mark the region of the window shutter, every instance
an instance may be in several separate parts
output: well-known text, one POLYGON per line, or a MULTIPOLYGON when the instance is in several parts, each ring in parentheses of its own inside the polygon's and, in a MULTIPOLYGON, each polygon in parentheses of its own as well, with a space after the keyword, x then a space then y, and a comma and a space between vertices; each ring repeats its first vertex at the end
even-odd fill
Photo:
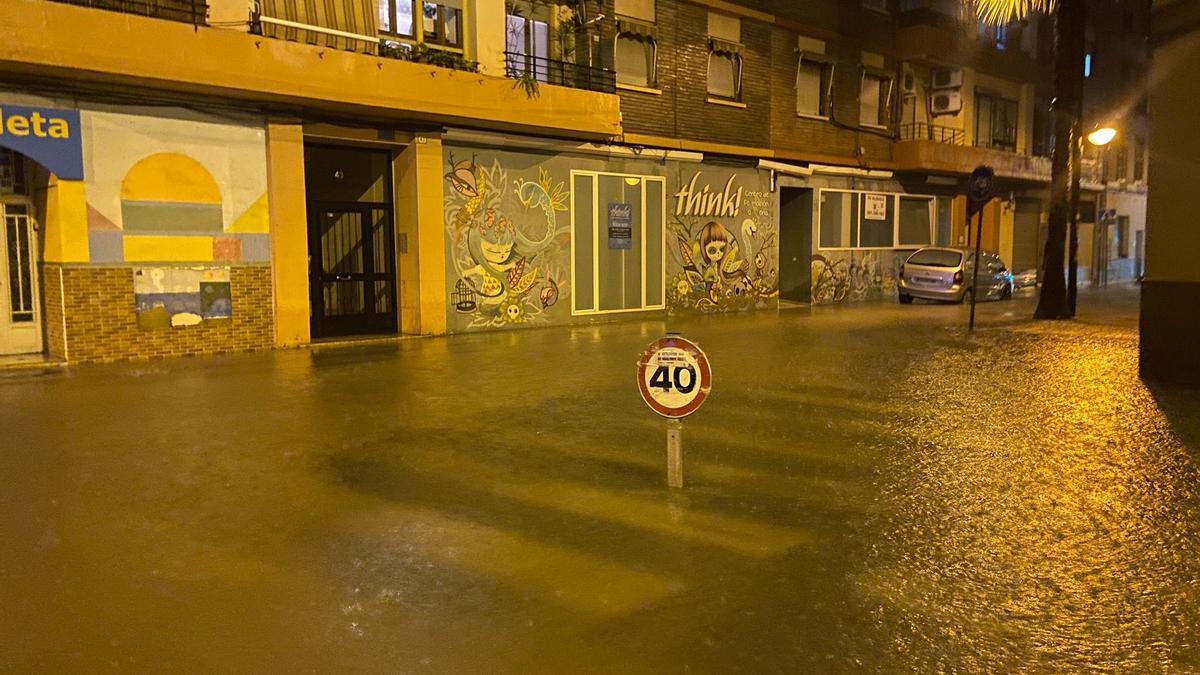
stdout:
POLYGON ((652 23, 656 21, 655 8, 655 0, 615 0, 614 9, 615 13, 620 17, 628 17, 646 22, 652 23))

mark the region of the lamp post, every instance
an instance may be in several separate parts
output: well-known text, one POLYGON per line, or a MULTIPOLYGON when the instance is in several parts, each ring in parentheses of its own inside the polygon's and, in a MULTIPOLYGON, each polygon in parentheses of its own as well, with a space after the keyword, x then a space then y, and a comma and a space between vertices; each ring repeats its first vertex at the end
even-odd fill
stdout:
MULTIPOLYGON (((1067 288, 1067 304, 1069 317, 1075 317, 1077 304, 1078 246, 1078 217, 1080 184, 1082 163, 1081 159, 1083 140, 1080 138, 1072 164, 1074 168, 1070 189, 1070 210, 1068 241, 1069 248, 1067 288)), ((1106 146, 1117 136, 1117 131, 1114 127, 1097 125, 1086 136, 1087 141, 1097 147, 1106 146)))

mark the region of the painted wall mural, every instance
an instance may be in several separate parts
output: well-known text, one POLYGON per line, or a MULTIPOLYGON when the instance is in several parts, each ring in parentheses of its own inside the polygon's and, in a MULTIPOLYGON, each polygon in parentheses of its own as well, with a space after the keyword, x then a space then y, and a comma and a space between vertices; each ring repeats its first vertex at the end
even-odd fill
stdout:
POLYGON ((761 182, 762 178, 757 171, 725 172, 702 170, 693 172, 682 182, 674 196, 673 214, 668 227, 668 249, 672 263, 668 271, 673 273, 668 282, 668 306, 674 312, 687 311, 718 312, 776 307, 778 291, 778 242, 771 195, 761 182))
POLYGON ((156 111, 152 114, 83 111, 89 253, 92 263, 218 262, 231 264, 269 262, 270 256, 264 132, 260 123, 241 124, 188 111, 156 111))
POLYGON ((232 301, 229 267, 208 268, 204 267, 177 268, 151 267, 134 269, 134 294, 138 328, 152 330, 193 326, 207 320, 228 319, 232 317, 232 301))
POLYGON ((475 153, 457 157, 449 152, 445 209, 451 265, 455 276, 451 293, 452 312, 465 320, 465 329, 545 324, 570 292, 570 240, 568 211, 570 196, 565 180, 553 177, 549 169, 539 165, 523 171, 506 168, 497 157, 487 166, 477 162, 475 153))
POLYGON ((885 298, 895 294, 899 264, 912 251, 844 250, 826 251, 813 254, 812 262, 812 297, 815 304, 829 304, 885 298))

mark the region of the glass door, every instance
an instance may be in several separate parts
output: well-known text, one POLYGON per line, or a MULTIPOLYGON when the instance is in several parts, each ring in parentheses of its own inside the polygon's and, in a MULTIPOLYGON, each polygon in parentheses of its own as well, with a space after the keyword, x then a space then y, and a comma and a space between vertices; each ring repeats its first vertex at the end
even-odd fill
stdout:
POLYGON ((0 355, 37 353, 42 351, 42 334, 36 253, 38 248, 35 225, 28 206, 24 204, 1 204, 0 211, 3 216, 3 227, 0 231, 0 312, 0 355))
POLYGON ((312 202, 309 211, 312 330, 314 337, 325 337, 393 333, 397 326, 394 240, 390 207, 312 202))

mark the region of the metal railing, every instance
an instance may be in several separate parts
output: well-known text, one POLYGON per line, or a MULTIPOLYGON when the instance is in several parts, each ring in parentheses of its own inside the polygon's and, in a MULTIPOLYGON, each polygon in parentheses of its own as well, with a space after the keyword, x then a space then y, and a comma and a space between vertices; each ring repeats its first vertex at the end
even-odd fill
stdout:
POLYGON ((207 17, 208 7, 207 0, 52 0, 61 3, 143 16, 191 24, 195 26, 207 25, 207 17))
POLYGON ((530 77, 538 82, 603 93, 614 93, 616 89, 616 76, 614 71, 570 62, 505 51, 506 67, 506 76, 512 79, 522 79, 530 77))
POLYGON ((963 145, 965 140, 965 134, 963 130, 951 127, 931 124, 924 122, 913 122, 900 125, 900 140, 904 141, 911 140, 928 140, 953 145, 963 145))

